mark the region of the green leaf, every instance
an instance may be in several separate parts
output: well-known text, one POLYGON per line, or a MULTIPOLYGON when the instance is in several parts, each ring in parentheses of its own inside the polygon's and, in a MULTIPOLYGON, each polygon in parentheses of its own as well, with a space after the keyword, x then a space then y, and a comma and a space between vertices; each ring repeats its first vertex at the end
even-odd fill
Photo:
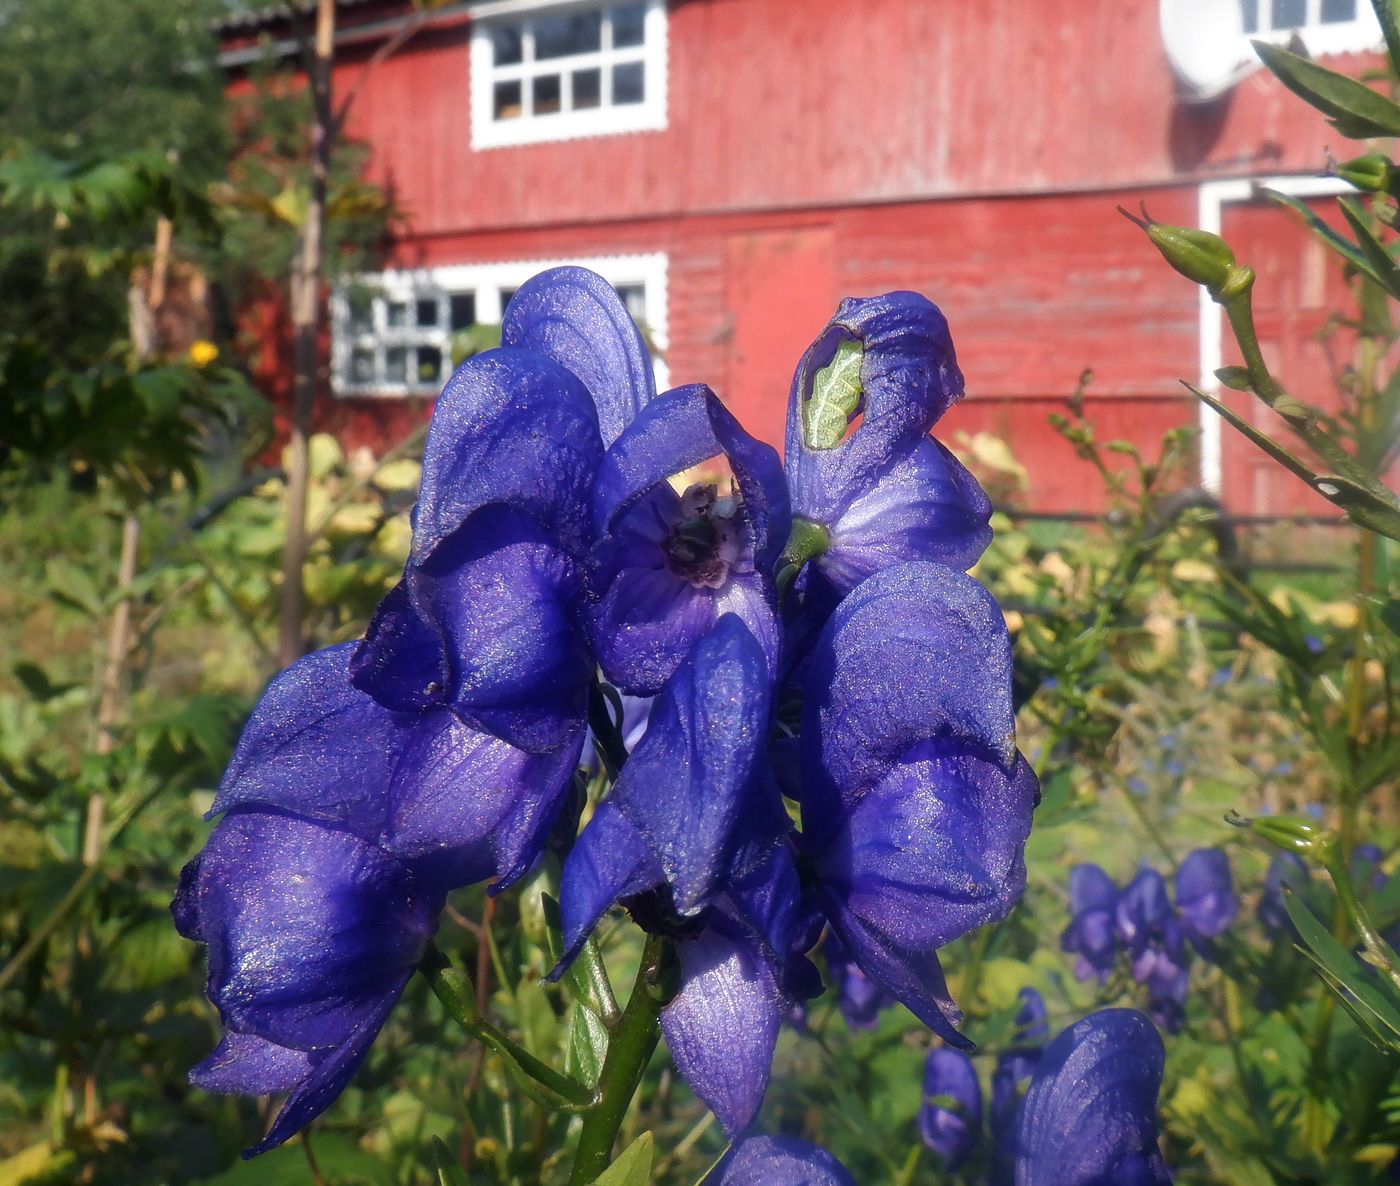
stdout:
POLYGON ((1389 294, 1400 299, 1400 270, 1386 248, 1373 234, 1367 222, 1365 214, 1355 198, 1339 198, 1338 204, 1354 233, 1370 267, 1364 270, 1389 294))
POLYGON ((1390 599, 1379 609, 1378 618, 1395 634, 1400 637, 1400 599, 1390 599))
POLYGON ((804 441, 809 448, 819 450, 834 448, 844 439, 852 419, 860 408, 864 392, 861 377, 864 350, 860 341, 849 339, 840 342, 830 363, 817 371, 813 378, 811 392, 802 403, 802 422, 804 441))
POLYGON ((64 558, 54 557, 46 563, 45 574, 54 599, 91 617, 98 618, 103 615, 103 599, 90 574, 64 558))
POLYGON ((565 1073, 592 1089, 597 1086, 608 1048, 610 1032, 601 1019, 581 1002, 575 1002, 570 1011, 566 1056, 565 1073))
POLYGON ((79 686, 75 683, 56 683, 51 680, 45 670, 36 663, 25 661, 16 664, 13 669, 15 677, 32 698, 44 704, 79 686))
MULTIPOLYGON (((590 936, 559 981, 575 1000, 582 1002, 593 1014, 608 1024, 614 1024, 620 1015, 605 965, 595 939, 590 936)), ((545 892, 541 897, 546 923, 547 943, 551 960, 557 963, 562 955, 562 925, 558 900, 545 892)))
MULTIPOLYGON (((388 1186, 394 1179, 391 1168, 369 1152, 360 1148, 352 1138, 340 1134, 320 1132, 312 1136, 311 1145, 325 1186, 388 1186)), ((215 1177, 204 1180, 206 1186, 305 1186, 308 1181, 308 1164, 305 1152, 296 1142, 261 1155, 254 1162, 242 1162, 215 1177)))
POLYGON ((1371 277, 1384 288, 1386 284, 1373 273, 1368 257, 1361 248, 1323 220, 1316 211, 1295 197, 1261 186, 1256 190, 1269 201, 1296 214, 1307 229, 1326 246, 1351 266, 1371 277))
POLYGON ((1400 0, 1372 0, 1372 5, 1383 33, 1392 67, 1395 71, 1400 72, 1400 0))
POLYGON ((1260 58, 1285 86, 1318 110, 1331 117, 1334 127, 1344 135, 1354 139, 1400 135, 1400 107, 1363 83, 1267 42, 1256 40, 1251 43, 1260 58))
POLYGON ((433 1160, 437 1178, 437 1186, 468 1186, 468 1179, 455 1156, 439 1136, 432 1139, 433 1160))
POLYGON ((651 1132, 644 1132, 594 1181, 594 1186, 649 1186, 653 1160, 653 1138, 651 1132))

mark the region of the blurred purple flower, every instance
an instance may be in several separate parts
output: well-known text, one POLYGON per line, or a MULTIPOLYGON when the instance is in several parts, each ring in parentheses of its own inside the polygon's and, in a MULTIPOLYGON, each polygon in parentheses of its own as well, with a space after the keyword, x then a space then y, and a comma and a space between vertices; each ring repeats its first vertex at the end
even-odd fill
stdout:
POLYGON ((1182 926, 1195 947, 1204 955, 1208 954, 1208 941, 1224 932, 1238 914, 1239 902, 1234 892, 1229 863, 1225 853, 1218 849, 1195 849, 1184 858, 1175 876, 1175 899, 1182 926))
POLYGON ((1274 854, 1266 872, 1264 887, 1256 909, 1260 924, 1274 934, 1293 927, 1283 906, 1284 887, 1300 891, 1310 882, 1310 873, 1304 861, 1295 853, 1279 852, 1274 854))
POLYGON ((1128 950, 1133 978, 1148 988, 1148 1011, 1158 1025, 1174 1031, 1184 1023, 1184 1007, 1188 983, 1184 929, 1168 898, 1165 880, 1154 869, 1142 869, 1119 896, 1115 912, 1118 937, 1128 950))
POLYGON ((871 980, 852 959, 833 931, 828 931, 822 945, 829 984, 836 994, 839 1008, 848 1026, 859 1029, 873 1029, 877 1026, 880 1012, 896 1002, 871 980))
POLYGON ((790 1138, 754 1135, 737 1142, 713 1172, 714 1186, 855 1186, 854 1180, 831 1154, 815 1146, 790 1138))
POLYGON ((1117 949, 1115 913, 1118 900, 1118 889, 1112 880, 1098 865, 1081 863, 1070 870, 1068 882, 1069 886, 1071 920, 1060 938, 1063 951, 1076 956, 1075 975, 1080 981, 1095 976, 1102 982, 1107 980, 1115 962, 1117 949))
POLYGON ((937 1153, 948 1172, 956 1171, 965 1161, 977 1142, 982 1119, 982 1093, 975 1068, 965 1052, 945 1047, 930 1050, 925 1063, 923 1100, 918 1119, 921 1136, 925 1145, 937 1153))

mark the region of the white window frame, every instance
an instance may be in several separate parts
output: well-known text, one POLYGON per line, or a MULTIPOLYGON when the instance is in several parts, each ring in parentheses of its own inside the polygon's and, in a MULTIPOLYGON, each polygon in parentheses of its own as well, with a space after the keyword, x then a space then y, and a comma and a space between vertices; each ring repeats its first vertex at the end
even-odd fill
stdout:
MULTIPOLYGON (((570 259, 518 260, 504 262, 454 265, 357 274, 341 280, 332 292, 330 304, 332 336, 332 391, 337 398, 396 398, 436 396, 451 372, 448 294, 456 292, 473 292, 477 324, 500 324, 503 310, 502 292, 514 292, 539 271, 570 264, 589 268, 614 286, 640 285, 643 289, 645 329, 651 345, 663 356, 667 346, 668 258, 665 252, 570 259), (384 348, 401 343, 434 345, 442 351, 443 364, 439 378, 431 383, 389 383, 383 378, 380 364, 384 348), (416 299, 438 299, 439 323, 436 332, 418 328, 391 329, 384 323, 389 301, 407 300, 411 319, 416 299), (373 330, 369 335, 350 333, 351 292, 357 289, 372 290, 376 298, 372 304, 373 330), (350 380, 350 365, 355 346, 369 343, 376 347, 376 376, 369 383, 355 383, 350 380)), ((669 371, 662 357, 653 357, 658 391, 669 387, 669 371)))
MULTIPOLYGON (((1366 51, 1377 48, 1383 43, 1382 33, 1369 0, 1355 0, 1357 16, 1348 22, 1321 23, 1322 0, 1306 0, 1306 22, 1300 26, 1275 30, 1263 27, 1258 31, 1245 33, 1246 40, 1259 40, 1286 45, 1295 35, 1300 38, 1312 56, 1366 51)), ((1257 0, 1260 24, 1267 27, 1272 11, 1272 0, 1257 0)))
POLYGON ((618 49, 608 47, 586 54, 547 59, 548 69, 536 69, 529 63, 502 67, 494 64, 491 28, 502 23, 528 23, 531 18, 567 13, 571 9, 602 9, 626 2, 623 0, 496 0, 471 7, 470 86, 472 147, 479 150, 595 136, 664 130, 667 125, 668 53, 666 0, 645 0, 643 46, 618 49), (571 69, 598 66, 606 78, 611 65, 641 60, 645 70, 645 95, 642 103, 518 117, 499 121, 494 118, 494 86, 497 81, 520 79, 525 92, 530 76, 558 69, 567 88, 571 69))

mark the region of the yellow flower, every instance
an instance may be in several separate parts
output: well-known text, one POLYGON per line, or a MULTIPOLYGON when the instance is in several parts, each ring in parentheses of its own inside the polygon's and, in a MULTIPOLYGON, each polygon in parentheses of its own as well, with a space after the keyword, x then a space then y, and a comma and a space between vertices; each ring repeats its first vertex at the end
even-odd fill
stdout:
POLYGON ((211 342, 200 338, 189 347, 189 357, 194 364, 199 367, 205 367, 217 359, 219 353, 218 348, 211 342))

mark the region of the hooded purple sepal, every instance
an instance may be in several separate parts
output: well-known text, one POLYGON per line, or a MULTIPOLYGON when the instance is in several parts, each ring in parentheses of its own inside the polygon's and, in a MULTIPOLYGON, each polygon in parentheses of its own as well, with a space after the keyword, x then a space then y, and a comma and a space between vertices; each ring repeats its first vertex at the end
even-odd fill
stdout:
POLYGON ((1020 1112, 1014 1186, 1169 1186, 1172 1179, 1158 1148, 1157 1104, 1164 1060, 1164 1047, 1156 1030, 1143 1015, 1131 1010, 1113 1009, 1096 1012, 1063 1031, 1046 1049, 1020 1112))
POLYGON ((1226 930, 1238 914, 1239 903, 1234 891, 1229 863, 1225 853, 1217 848, 1196 849, 1185 857, 1176 873, 1175 884, 1176 904, 1184 930, 1200 951, 1205 945, 1202 941, 1216 937, 1226 930))
POLYGON ((609 449, 593 491, 593 526, 599 538, 589 571, 594 600, 590 632, 604 672, 621 690, 642 696, 656 693, 690 648, 725 612, 740 616, 764 648, 770 671, 776 673, 781 639, 772 570, 790 528, 787 490, 775 451, 748 436, 708 388, 695 386, 671 390, 650 403, 609 449), (696 484, 678 496, 667 479, 718 454, 727 458, 738 493, 721 497, 717 488, 696 484))
POLYGON ((407 712, 448 706, 476 726, 532 753, 548 752, 570 739, 585 715, 587 691, 594 669, 581 618, 582 581, 576 564, 537 521, 520 510, 497 504, 475 513, 418 565, 409 565, 401 582, 384 600, 350 665, 353 682, 388 707, 407 712))
POLYGON ((182 933, 208 945, 208 992, 229 1032, 214 1053, 192 1072, 192 1082, 211 1090, 251 1094, 291 1093, 270 1133, 248 1155, 275 1147, 316 1116, 337 1097, 355 1071, 422 956, 445 898, 445 887, 429 875, 347 832, 287 815, 239 810, 218 823, 200 856, 183 873, 172 912, 182 933))
POLYGON ((937 1153, 947 1171, 954 1172, 965 1162, 978 1140, 983 1110, 981 1087, 974 1067, 966 1053, 943 1047, 930 1050, 925 1063, 923 1101, 918 1118, 921 1136, 925 1145, 937 1153))
POLYGON ((345 643, 306 655, 273 679, 259 700, 239 739, 207 818, 245 807, 269 808, 347 828, 366 841, 380 836, 388 817, 389 789, 402 774, 401 759, 414 734, 415 718, 390 711, 351 684, 348 668, 357 643, 345 643))
POLYGON ((452 375, 437 402, 426 442, 410 564, 420 565, 476 511, 493 504, 505 504, 534 516, 570 554, 582 557, 591 541, 587 507, 592 483, 603 453, 592 396, 576 376, 549 358, 529 350, 504 347, 471 357, 452 375))
POLYGON ((1117 947, 1116 915, 1118 892, 1116 885, 1099 866, 1091 864, 1080 864, 1072 868, 1069 875, 1071 920, 1061 937, 1061 949, 1076 956, 1075 976, 1081 981, 1095 975, 1101 982, 1106 981, 1116 961, 1117 947))
POLYGON ((854 1181, 842 1165, 827 1151, 792 1138, 752 1135, 736 1143, 714 1171, 714 1186, 855 1186, 854 1181))
POLYGON ((598 274, 579 266, 565 266, 538 273, 513 293, 502 322, 502 345, 529 350, 553 360, 577 377, 593 398, 603 445, 610 445, 656 393, 652 362, 640 332, 616 290, 598 274))

